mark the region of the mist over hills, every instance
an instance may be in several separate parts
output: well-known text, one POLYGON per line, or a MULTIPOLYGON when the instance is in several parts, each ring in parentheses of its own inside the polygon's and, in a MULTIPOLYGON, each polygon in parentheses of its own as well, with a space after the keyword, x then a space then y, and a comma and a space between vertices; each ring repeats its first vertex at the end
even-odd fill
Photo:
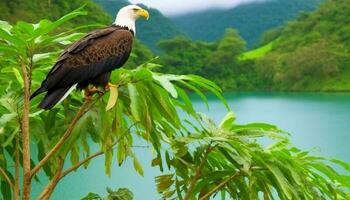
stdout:
POLYGON ((216 40, 222 37, 226 28, 232 27, 237 29, 243 38, 247 41, 248 47, 252 47, 257 44, 262 33, 274 27, 280 26, 288 21, 296 18, 301 11, 311 11, 317 8, 317 6, 324 0, 271 0, 273 1, 257 2, 242 5, 229 9, 215 9, 193 13, 185 14, 186 15, 171 17, 175 24, 191 38, 195 40, 212 41, 216 40))
MULTIPOLYGON (((148 8, 143 4, 142 7, 146 7, 150 14, 150 18, 148 21, 144 20, 137 20, 137 38, 146 45, 154 51, 157 51, 157 45, 158 41, 166 39, 172 38, 179 35, 184 35, 174 24, 170 19, 165 16, 159 11, 153 8, 148 8)), ((124 6, 130 4, 130 2, 123 0, 93 0, 102 6, 114 19, 119 9, 124 6)))

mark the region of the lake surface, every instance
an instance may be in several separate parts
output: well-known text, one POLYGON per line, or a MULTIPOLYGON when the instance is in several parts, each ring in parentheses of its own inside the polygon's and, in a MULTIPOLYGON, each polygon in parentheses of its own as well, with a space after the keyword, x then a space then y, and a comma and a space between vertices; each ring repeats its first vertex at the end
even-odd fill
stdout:
MULTIPOLYGON (((239 123, 261 122, 265 122, 277 125, 280 128, 292 134, 292 143, 299 148, 306 150, 313 150, 315 154, 321 154, 325 156, 334 157, 345 161, 350 162, 350 98, 350 94, 312 93, 230 93, 225 95, 231 108, 237 115, 239 123)), ((128 160, 125 165, 119 168, 115 162, 111 178, 106 177, 104 173, 104 157, 94 159, 87 170, 81 169, 76 172, 71 174, 61 181, 53 195, 53 200, 60 200, 64 199, 71 200, 79 199, 89 192, 104 194, 107 186, 113 188, 125 187, 131 189, 134 194, 135 200, 154 200, 159 199, 155 186, 154 177, 160 174, 157 168, 150 167, 150 162, 153 156, 150 148, 138 148, 136 151, 140 160, 144 167, 145 176, 141 177, 137 175, 133 168, 132 161, 128 160)), ((214 97, 209 96, 210 110, 208 111, 202 101, 197 97, 193 97, 195 108, 200 112, 206 113, 218 122, 227 112, 221 102, 214 97)), ((40 188, 40 183, 33 190, 34 194, 38 192, 40 188)), ((140 143, 136 145, 144 145, 146 144, 140 143)))

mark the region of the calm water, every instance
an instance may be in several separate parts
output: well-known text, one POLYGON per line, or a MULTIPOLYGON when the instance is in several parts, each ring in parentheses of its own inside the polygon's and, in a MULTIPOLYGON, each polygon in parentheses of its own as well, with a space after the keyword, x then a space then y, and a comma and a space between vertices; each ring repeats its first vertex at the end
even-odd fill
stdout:
MULTIPOLYGON (((292 140, 293 144, 300 148, 307 150, 313 150, 316 154, 320 154, 341 159, 350 163, 350 131, 350 94, 329 94, 291 93, 239 93, 237 94, 226 94, 229 104, 238 117, 238 122, 242 123, 257 122, 266 122, 277 125, 280 128, 292 133, 292 140)), ((53 199, 57 200, 66 199, 79 199, 89 192, 93 192, 105 194, 105 187, 108 186, 112 188, 126 187, 132 190, 135 196, 135 200, 154 200, 159 199, 155 188, 154 177, 159 175, 158 169, 154 168, 148 167, 153 156, 151 149, 144 148, 135 149, 138 154, 145 171, 145 177, 140 177, 134 172, 132 163, 130 160, 122 167, 118 167, 115 163, 113 168, 111 178, 106 177, 104 173, 104 162, 103 157, 94 160, 91 164, 88 170, 81 169, 61 181, 53 195, 53 199)), ((208 111, 205 106, 197 97, 193 97, 195 107, 199 111, 209 114, 214 120, 218 121, 226 114, 226 110, 218 100, 213 97, 209 97, 211 109, 208 111)), ((42 187, 38 184, 33 190, 34 194, 42 187)), ((140 143, 137 145, 146 145, 140 143)))

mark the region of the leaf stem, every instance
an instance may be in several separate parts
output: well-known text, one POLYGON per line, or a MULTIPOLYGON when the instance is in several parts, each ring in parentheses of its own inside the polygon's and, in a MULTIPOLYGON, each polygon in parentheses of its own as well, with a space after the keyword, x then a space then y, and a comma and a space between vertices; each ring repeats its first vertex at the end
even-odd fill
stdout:
POLYGON ((207 160, 207 158, 209 154, 215 147, 211 146, 211 144, 209 144, 204 154, 201 162, 199 166, 196 170, 194 177, 192 179, 189 187, 184 198, 184 200, 189 200, 191 196, 194 189, 195 185, 200 177, 205 164, 207 160))
POLYGON ((199 200, 205 200, 209 198, 212 194, 218 191, 233 179, 236 177, 241 175, 240 171, 236 172, 236 173, 225 180, 218 185, 209 192, 200 198, 199 200))
POLYGON ((14 188, 14 185, 9 177, 3 169, 3 168, 0 167, 0 174, 5 180, 5 182, 6 180, 12 189, 14 188))

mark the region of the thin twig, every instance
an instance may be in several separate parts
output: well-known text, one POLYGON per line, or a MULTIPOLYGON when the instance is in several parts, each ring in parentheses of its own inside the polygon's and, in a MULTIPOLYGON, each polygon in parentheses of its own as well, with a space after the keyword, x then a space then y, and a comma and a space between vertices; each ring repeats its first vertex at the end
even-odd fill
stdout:
POLYGON ((83 115, 87 112, 89 107, 90 107, 91 101, 90 99, 86 99, 83 104, 80 108, 78 112, 75 116, 71 122, 63 135, 53 148, 49 151, 43 159, 35 166, 31 172, 31 177, 33 177, 41 168, 52 156, 55 153, 59 150, 70 136, 76 124, 83 115))
POLYGON ((14 185, 9 177, 4 170, 0 167, 0 174, 5 180, 6 181, 7 181, 11 188, 14 188, 14 185))
POLYGON ((209 192, 200 198, 199 200, 205 200, 211 196, 212 194, 218 191, 227 184, 233 179, 236 177, 241 175, 240 171, 236 172, 236 173, 225 180, 218 185, 209 192))
MULTIPOLYGON (((80 161, 66 170, 62 173, 60 179, 59 177, 59 181, 61 179, 70 173, 74 171, 80 167, 84 164, 92 159, 101 155, 105 154, 105 151, 99 151, 91 155, 80 161)), ((122 138, 122 136, 115 141, 107 151, 108 151, 114 148, 119 142, 122 138)), ((126 129, 122 135, 124 135, 125 132, 129 131, 132 127, 136 125, 136 123, 130 125, 127 130, 126 129)))
POLYGON ((100 151, 98 152, 97 152, 84 159, 72 166, 68 169, 64 171, 63 172, 59 178, 59 180, 60 180, 67 175, 73 171, 74 171, 80 167, 87 162, 96 157, 104 154, 106 152, 100 151))
POLYGON ((189 200, 191 196, 195 186, 202 173, 202 169, 203 169, 205 164, 207 160, 207 158, 209 154, 215 147, 211 146, 211 144, 209 144, 208 147, 207 147, 201 162, 195 173, 194 177, 192 179, 189 187, 184 198, 184 200, 189 200))
POLYGON ((38 198, 40 200, 48 200, 52 194, 52 193, 54 189, 58 183, 60 179, 61 174, 63 169, 64 164, 64 160, 60 157, 58 159, 58 168, 56 173, 53 178, 52 178, 50 182, 44 189, 41 193, 38 198))

